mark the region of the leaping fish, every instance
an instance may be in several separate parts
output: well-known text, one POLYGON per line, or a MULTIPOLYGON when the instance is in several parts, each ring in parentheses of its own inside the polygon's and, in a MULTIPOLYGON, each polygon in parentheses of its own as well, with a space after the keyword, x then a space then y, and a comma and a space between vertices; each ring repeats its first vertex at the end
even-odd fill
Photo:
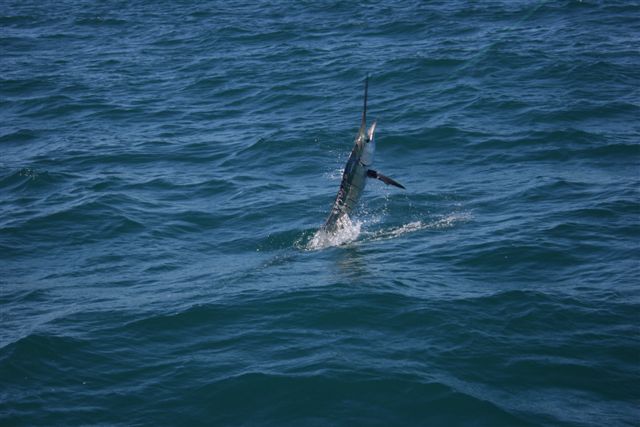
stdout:
POLYGON ((364 104, 361 125, 355 140, 354 146, 345 167, 338 193, 329 216, 323 227, 326 231, 333 233, 338 229, 344 216, 349 216, 357 203, 365 186, 366 178, 377 178, 386 184, 405 189, 403 185, 371 168, 375 151, 375 143, 374 134, 376 126, 375 120, 367 132, 366 123, 368 84, 368 75, 365 80, 364 97, 364 104))

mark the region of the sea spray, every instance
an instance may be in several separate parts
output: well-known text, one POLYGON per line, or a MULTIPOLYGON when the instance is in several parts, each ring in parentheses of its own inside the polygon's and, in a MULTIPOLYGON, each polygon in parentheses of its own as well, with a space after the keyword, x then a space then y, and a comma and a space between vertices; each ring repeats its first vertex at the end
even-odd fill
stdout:
POLYGON ((362 221, 352 221, 348 215, 343 215, 338 221, 338 226, 334 232, 327 231, 323 228, 319 229, 310 240, 306 247, 307 250, 318 250, 333 246, 337 246, 352 242, 356 240, 360 234, 362 225, 362 221))

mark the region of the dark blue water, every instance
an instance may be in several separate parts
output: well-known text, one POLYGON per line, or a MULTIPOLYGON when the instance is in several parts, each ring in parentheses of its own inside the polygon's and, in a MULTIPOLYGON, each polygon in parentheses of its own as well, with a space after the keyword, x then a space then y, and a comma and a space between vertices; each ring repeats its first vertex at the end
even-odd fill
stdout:
POLYGON ((0 425, 131 425, 640 426, 640 4, 636 1, 581 1, 291 2, 1 1, 0 6, 0 425), (376 169, 406 185, 406 192, 370 181, 350 227, 334 240, 319 242, 316 233, 327 217, 360 121, 363 80, 370 73, 369 116, 378 120, 376 169))

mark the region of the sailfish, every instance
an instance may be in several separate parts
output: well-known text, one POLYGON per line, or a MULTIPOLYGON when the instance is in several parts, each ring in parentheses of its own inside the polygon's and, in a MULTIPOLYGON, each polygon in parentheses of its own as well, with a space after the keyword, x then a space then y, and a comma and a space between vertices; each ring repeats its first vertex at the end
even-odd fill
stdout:
POLYGON ((332 233, 336 232, 353 211, 364 189, 367 178, 374 178, 380 180, 386 184, 405 189, 405 187, 396 181, 372 169, 373 160, 375 151, 375 142, 374 135, 376 127, 376 121, 374 121, 367 131, 366 122, 368 87, 368 75, 365 80, 364 95, 364 103, 360 128, 355 139, 354 145, 343 172, 340 187, 331 211, 323 227, 325 231, 332 233))

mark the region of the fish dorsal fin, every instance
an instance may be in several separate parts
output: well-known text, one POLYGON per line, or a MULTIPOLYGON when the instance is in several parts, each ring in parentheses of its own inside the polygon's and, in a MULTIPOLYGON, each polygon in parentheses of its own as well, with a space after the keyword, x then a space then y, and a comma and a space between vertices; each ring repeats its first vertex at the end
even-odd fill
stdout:
POLYGON ((367 105, 368 87, 368 83, 369 77, 368 74, 365 80, 364 99, 364 103, 362 117, 361 125, 359 134, 364 134, 366 131, 366 119, 367 105))

